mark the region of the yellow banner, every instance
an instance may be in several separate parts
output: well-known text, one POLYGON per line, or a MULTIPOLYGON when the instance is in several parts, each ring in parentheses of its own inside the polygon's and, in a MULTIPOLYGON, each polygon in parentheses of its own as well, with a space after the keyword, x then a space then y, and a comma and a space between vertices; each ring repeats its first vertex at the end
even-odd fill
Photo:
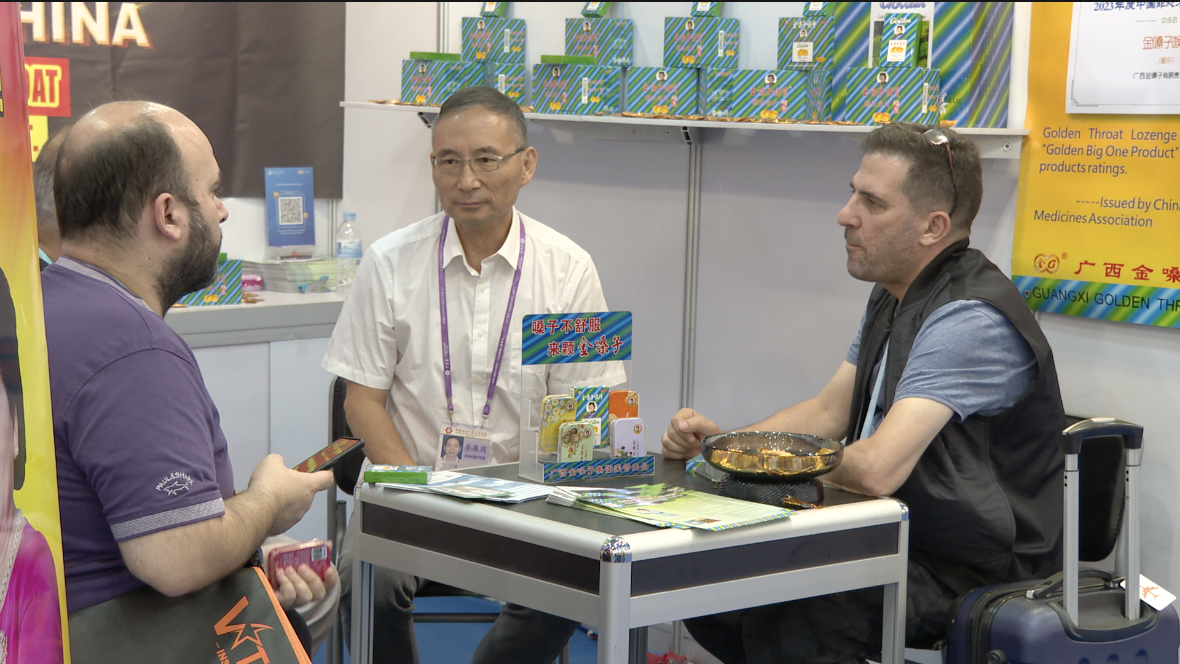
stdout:
MULTIPOLYGON (((1040 3, 1033 4, 1029 61, 1028 106, 1025 125, 1031 133, 1023 143, 1012 262, 1013 279, 1032 309, 1096 318, 1164 326, 1180 327, 1180 208, 1180 115, 1123 115, 1066 113, 1068 76, 1085 76, 1084 70, 1069 73, 1071 38, 1075 3, 1040 3)), ((1156 64, 1139 68, 1173 72, 1180 50, 1156 50, 1146 56, 1138 51, 1155 44, 1142 39, 1138 45, 1111 42, 1109 57, 1159 58, 1156 64)), ((1076 3, 1093 12, 1096 5, 1120 5, 1124 3, 1076 3)), ((1155 77, 1161 86, 1173 85, 1171 75, 1155 77)), ((1127 76, 1156 75, 1155 71, 1127 72, 1127 76)), ((1109 19, 1125 21, 1133 17, 1119 15, 1109 19)))
POLYGON ((23 81, 25 74, 17 3, 0 2, 0 265, 0 425, 0 540, 0 574, 4 580, 0 603, 0 661, 69 662, 62 648, 67 643, 63 569, 54 444, 38 260, 27 108, 23 81))

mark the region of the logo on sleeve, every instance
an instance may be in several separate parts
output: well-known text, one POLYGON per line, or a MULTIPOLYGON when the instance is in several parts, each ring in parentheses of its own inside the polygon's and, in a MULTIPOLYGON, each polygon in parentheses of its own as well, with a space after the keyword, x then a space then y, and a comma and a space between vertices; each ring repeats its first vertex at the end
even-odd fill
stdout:
POLYGON ((183 491, 190 489, 194 481, 190 476, 183 472, 177 471, 164 477, 156 486, 156 490, 165 492, 170 496, 174 496, 183 491))

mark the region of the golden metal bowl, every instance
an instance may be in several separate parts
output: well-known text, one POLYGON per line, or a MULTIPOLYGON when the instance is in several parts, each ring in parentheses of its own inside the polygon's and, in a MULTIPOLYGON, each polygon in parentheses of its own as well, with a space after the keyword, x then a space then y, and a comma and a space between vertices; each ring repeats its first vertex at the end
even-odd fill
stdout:
POLYGON ((841 462, 844 447, 843 443, 812 435, 777 432, 746 431, 718 434, 705 438, 702 443, 702 453, 705 460, 714 467, 736 476, 761 480, 806 478, 821 475, 830 471, 841 462))

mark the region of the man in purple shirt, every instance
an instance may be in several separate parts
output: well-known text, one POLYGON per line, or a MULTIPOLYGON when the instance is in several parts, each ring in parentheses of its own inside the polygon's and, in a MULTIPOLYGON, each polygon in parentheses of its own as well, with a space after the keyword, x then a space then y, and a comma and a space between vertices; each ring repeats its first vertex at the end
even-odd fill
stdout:
MULTIPOLYGON (((288 469, 279 455, 269 455, 254 469, 247 489, 235 495, 232 471, 218 417, 191 349, 161 318, 182 295, 207 285, 216 274, 222 222, 229 216, 216 194, 221 175, 209 141, 196 125, 173 109, 145 102, 118 102, 99 107, 82 118, 68 135, 58 157, 55 197, 62 238, 62 257, 42 273, 68 612, 74 612, 146 585, 174 597, 208 586, 243 566, 267 535, 284 532, 305 514, 315 494, 333 482, 329 472, 307 474, 288 469)), ((301 567, 297 574, 285 574, 278 595, 302 604, 325 590, 315 573, 301 567)))

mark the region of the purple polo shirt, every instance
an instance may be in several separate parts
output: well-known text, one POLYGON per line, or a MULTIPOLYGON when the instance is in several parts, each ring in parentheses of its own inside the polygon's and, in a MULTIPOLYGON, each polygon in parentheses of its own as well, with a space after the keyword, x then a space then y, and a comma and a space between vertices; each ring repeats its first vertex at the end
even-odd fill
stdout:
POLYGON ((65 256, 41 272, 52 405, 67 601, 70 613, 144 586, 125 566, 118 542, 224 515, 223 499, 234 495, 232 471, 217 409, 212 402, 191 349, 154 311, 109 275, 65 256))

